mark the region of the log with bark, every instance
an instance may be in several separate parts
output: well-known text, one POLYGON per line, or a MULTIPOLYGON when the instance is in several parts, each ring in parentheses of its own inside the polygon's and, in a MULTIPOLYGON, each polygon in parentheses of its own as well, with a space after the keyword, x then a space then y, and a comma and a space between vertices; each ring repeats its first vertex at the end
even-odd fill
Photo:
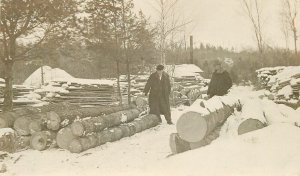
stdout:
POLYGON ((177 131, 180 137, 185 140, 189 142, 196 142, 200 141, 211 132, 219 125, 224 123, 227 118, 233 113, 233 108, 236 103, 231 102, 238 102, 238 98, 231 101, 226 100, 225 102, 226 98, 218 97, 214 97, 206 101, 199 99, 194 102, 191 107, 187 109, 187 112, 183 113, 178 120, 176 125, 177 131))
POLYGON ((63 149, 68 149, 69 145, 70 144, 72 140, 77 138, 72 132, 71 127, 67 126, 68 127, 65 127, 59 130, 56 136, 56 140, 58 147, 62 148, 63 149))
POLYGON ((215 128, 212 132, 200 141, 196 142, 190 142, 186 141, 179 136, 178 133, 172 133, 170 136, 169 144, 171 149, 172 154, 176 154, 202 147, 208 145, 213 141, 219 137, 221 129, 222 126, 220 124, 219 126, 215 128))
POLYGON ((0 129, 0 151, 4 151, 12 153, 15 152, 23 150, 28 148, 29 144, 30 137, 21 136, 16 133, 13 129, 9 128, 4 128, 0 129))
POLYGON ((107 129, 100 132, 90 134, 90 135, 83 137, 75 138, 71 141, 69 145, 68 150, 73 153, 79 153, 94 147, 99 146, 108 142, 113 142, 125 137, 131 136, 138 132, 137 129, 142 127, 137 127, 140 123, 146 124, 144 128, 141 129, 146 129, 151 128, 158 125, 159 123, 159 118, 155 115, 150 114, 140 118, 139 120, 136 120, 131 123, 127 123, 120 126, 107 129), (134 123, 137 122, 138 121, 138 123, 134 123))
POLYGON ((25 136, 42 130, 43 130, 43 124, 45 124, 47 123, 46 114, 42 113, 36 113, 38 114, 33 114, 25 116, 20 117, 15 120, 14 124, 14 128, 20 136, 21 135, 25 136))
POLYGON ((261 100, 257 99, 251 99, 243 102, 242 103, 242 111, 240 117, 240 119, 238 125, 238 134, 240 135, 246 133, 263 128, 264 127, 267 125, 267 122, 265 118, 263 108, 262 110, 262 105, 261 100))
POLYGON ((102 116, 94 117, 90 117, 78 120, 71 124, 71 128, 74 135, 77 136, 83 136, 87 134, 89 134, 93 132, 99 132, 106 128, 110 128, 111 127, 121 125, 119 124, 124 123, 132 121, 139 116, 140 112, 138 109, 128 109, 130 110, 126 110, 117 112, 102 116))
POLYGON ((81 108, 80 108, 72 110, 63 110, 54 112, 54 111, 47 113, 47 119, 49 119, 50 120, 48 124, 47 123, 47 128, 51 130, 57 130, 70 124, 76 120, 74 119, 78 119, 88 117, 95 117, 120 111, 129 109, 133 107, 134 106, 123 106, 111 107, 107 107, 99 106, 101 107, 81 108))
POLYGON ((39 151, 44 150, 50 148, 52 148, 56 146, 56 140, 55 142, 56 133, 52 131, 39 131, 41 132, 37 132, 32 135, 30 141, 30 145, 32 149, 39 150, 39 151))

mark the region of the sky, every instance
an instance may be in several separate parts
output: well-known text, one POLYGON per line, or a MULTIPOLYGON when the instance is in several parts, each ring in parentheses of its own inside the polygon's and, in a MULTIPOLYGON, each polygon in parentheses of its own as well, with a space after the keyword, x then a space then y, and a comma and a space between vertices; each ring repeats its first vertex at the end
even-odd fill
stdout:
MULTIPOLYGON (((194 36, 194 45, 199 47, 200 42, 223 46, 229 48, 233 47, 237 49, 251 48, 255 48, 256 46, 253 30, 249 20, 242 9, 241 0, 180 0, 179 8, 175 10, 180 16, 193 21, 185 28, 187 36, 192 35, 194 36)), ((263 33, 267 44, 273 47, 285 47, 284 37, 281 31, 280 13, 281 9, 281 0, 262 0, 263 18, 263 33)), ((153 23, 158 19, 158 15, 155 10, 157 0, 134 0, 136 10, 141 10, 150 18, 153 23)), ((292 48, 292 44, 290 44, 290 48, 292 48)))

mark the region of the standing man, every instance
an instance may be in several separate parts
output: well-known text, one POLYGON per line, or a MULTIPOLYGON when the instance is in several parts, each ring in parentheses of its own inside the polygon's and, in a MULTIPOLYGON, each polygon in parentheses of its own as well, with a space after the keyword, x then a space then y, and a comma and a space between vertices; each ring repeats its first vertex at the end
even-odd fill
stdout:
POLYGON ((160 115, 163 114, 168 124, 172 124, 170 108, 169 97, 171 91, 171 87, 169 75, 165 72, 164 71, 164 66, 159 64, 156 68, 156 72, 151 74, 145 86, 144 92, 147 97, 149 91, 150 91, 149 98, 150 114, 154 114, 158 116, 160 119, 161 123, 161 119, 160 115))
POLYGON ((209 97, 210 98, 216 95, 217 96, 221 96, 225 95, 232 86, 232 81, 230 77, 228 72, 224 69, 221 62, 217 60, 215 63, 215 70, 213 74, 209 85, 208 88, 207 94, 209 97))

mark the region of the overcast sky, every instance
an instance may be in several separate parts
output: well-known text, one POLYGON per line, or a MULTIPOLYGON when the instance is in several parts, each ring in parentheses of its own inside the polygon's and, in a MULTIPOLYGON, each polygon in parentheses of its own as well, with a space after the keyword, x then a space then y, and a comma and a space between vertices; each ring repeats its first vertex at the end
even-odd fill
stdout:
MULTIPOLYGON (((241 0, 181 0, 180 8, 177 10, 179 14, 187 19, 192 19, 193 23, 187 27, 186 31, 187 35, 194 35, 195 46, 201 43, 200 42, 213 44, 216 45, 221 45, 229 48, 233 47, 241 49, 242 48, 256 47, 254 37, 249 20, 244 14, 241 5, 241 0)), ((280 29, 281 25, 280 20, 281 0, 263 0, 264 35, 268 44, 274 47, 279 46, 284 46, 284 38, 280 29)), ((156 0, 134 0, 135 5, 137 10, 140 9, 148 16, 150 16, 152 21, 157 20, 158 15, 156 14, 154 9, 156 0)))

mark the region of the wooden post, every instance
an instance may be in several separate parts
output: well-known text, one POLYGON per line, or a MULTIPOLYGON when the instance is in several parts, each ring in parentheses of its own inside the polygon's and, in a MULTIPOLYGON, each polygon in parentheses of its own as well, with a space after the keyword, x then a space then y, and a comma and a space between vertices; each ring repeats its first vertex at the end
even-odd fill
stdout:
POLYGON ((193 58, 193 37, 191 34, 190 39, 190 64, 193 64, 194 63, 193 58))

